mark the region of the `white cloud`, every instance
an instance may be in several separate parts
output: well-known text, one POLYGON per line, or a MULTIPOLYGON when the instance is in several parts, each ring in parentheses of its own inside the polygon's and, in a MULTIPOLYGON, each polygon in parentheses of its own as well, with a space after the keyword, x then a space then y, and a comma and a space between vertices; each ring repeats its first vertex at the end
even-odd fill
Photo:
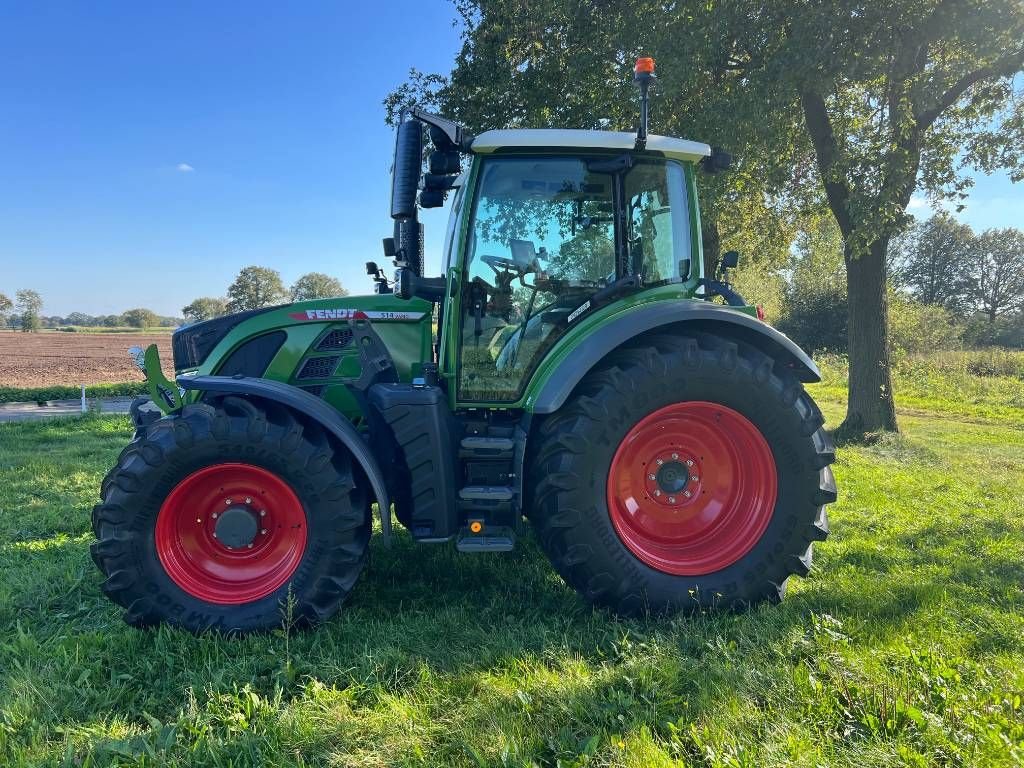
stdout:
POLYGON ((189 173, 195 170, 192 166, 187 163, 180 163, 176 165, 176 170, 183 173, 189 173))
POLYGON ((908 206, 909 209, 919 209, 927 207, 931 207, 927 198, 916 196, 911 196, 908 206))

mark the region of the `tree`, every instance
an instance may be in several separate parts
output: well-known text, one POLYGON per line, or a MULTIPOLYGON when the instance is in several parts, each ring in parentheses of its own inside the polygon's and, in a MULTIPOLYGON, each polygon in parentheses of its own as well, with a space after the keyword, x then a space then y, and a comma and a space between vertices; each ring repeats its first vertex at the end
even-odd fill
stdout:
POLYGON ((1015 228, 985 230, 978 238, 979 255, 975 264, 975 294, 981 311, 986 315, 990 327, 995 325, 997 317, 1024 308, 1024 232, 1015 228))
POLYGON ((199 322, 228 314, 229 310, 227 301, 223 298, 209 297, 202 297, 196 299, 181 310, 185 318, 189 322, 199 322))
POLYGON ((963 196, 969 182, 960 171, 967 165, 987 170, 1003 165, 1020 177, 1024 134, 1024 102, 1019 97, 1023 85, 1012 78, 1024 65, 1024 9, 1018 0, 899 0, 868 4, 855 0, 818 4, 798 0, 766 6, 752 0, 730 8, 743 23, 734 27, 743 71, 754 81, 789 84, 798 100, 828 204, 843 236, 848 288, 849 347, 849 401, 841 432, 852 438, 873 430, 897 430, 889 361, 886 253, 891 238, 907 224, 906 209, 914 190, 922 187, 933 197, 963 196))
POLYGON ((314 272, 305 274, 298 278, 291 288, 290 294, 292 302, 306 300, 347 296, 348 292, 337 279, 323 273, 314 272))
POLYGON ((228 297, 228 309, 232 312, 263 308, 285 300, 286 293, 280 274, 276 270, 257 266, 249 266, 242 269, 227 291, 228 297))
POLYGON ((6 314, 10 311, 13 306, 13 303, 8 296, 0 293, 0 325, 6 325, 6 314))
POLYGON ((940 212, 908 232, 907 236, 893 241, 891 250, 896 251, 892 279, 899 287, 906 288, 918 302, 937 305, 962 316, 969 308, 974 298, 974 284, 973 275, 978 257, 978 241, 970 227, 958 222, 948 213, 940 212))
POLYGON ((158 322, 158 317, 154 311, 144 308, 136 308, 125 311, 122 315, 123 320, 125 324, 136 328, 155 327, 158 322))
POLYGON ((23 289, 16 292, 16 300, 20 316, 20 325, 23 332, 34 332, 39 330, 41 326, 40 312, 43 302, 39 293, 30 289, 23 289))

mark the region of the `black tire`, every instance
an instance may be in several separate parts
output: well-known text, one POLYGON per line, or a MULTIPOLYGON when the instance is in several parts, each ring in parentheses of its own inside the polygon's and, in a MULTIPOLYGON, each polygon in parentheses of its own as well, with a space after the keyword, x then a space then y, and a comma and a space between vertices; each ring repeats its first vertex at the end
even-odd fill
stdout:
POLYGON ((563 408, 544 422, 530 465, 531 516, 542 546, 565 581, 587 599, 626 615, 666 611, 698 611, 714 607, 733 608, 782 598, 790 574, 808 575, 814 543, 828 536, 827 505, 837 497, 830 466, 835 454, 819 409, 790 371, 751 345, 704 333, 687 336, 660 335, 644 338, 643 343, 618 350, 583 380, 563 408), (704 401, 726 406, 750 420, 768 443, 777 468, 778 492, 769 523, 752 548, 735 562, 709 574, 681 576, 648 566, 623 543, 612 522, 605 492, 613 457, 623 439, 640 420, 663 407, 686 401, 704 401))
POLYGON ((125 608, 124 620, 137 627, 165 622, 196 632, 212 629, 235 633, 266 630, 281 627, 290 604, 290 618, 298 627, 319 622, 333 615, 350 592, 365 563, 371 526, 367 493, 354 472, 350 456, 343 450, 335 451, 324 432, 315 425, 301 423, 287 408, 261 408, 247 399, 229 397, 215 404, 188 405, 177 415, 150 423, 144 434, 123 450, 116 465, 102 482, 101 501, 93 510, 92 523, 97 540, 91 547, 92 558, 106 577, 101 589, 112 600, 125 608), (165 497, 185 478, 203 468, 228 462, 242 462, 270 472, 292 489, 299 500, 306 527, 306 544, 297 565, 286 583, 264 597, 240 604, 209 602, 185 591, 166 571, 157 552, 156 523, 165 497))

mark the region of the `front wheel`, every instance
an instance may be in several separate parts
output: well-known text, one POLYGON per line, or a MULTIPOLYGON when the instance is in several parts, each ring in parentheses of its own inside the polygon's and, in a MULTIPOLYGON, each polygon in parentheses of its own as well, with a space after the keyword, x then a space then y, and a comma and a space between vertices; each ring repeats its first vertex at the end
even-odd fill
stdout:
POLYGON ((532 514, 542 545, 565 580, 587 598, 626 614, 739 606, 782 597, 789 575, 809 573, 813 544, 828 534, 826 504, 836 499, 830 465, 835 455, 819 410, 790 372, 750 345, 709 334, 689 336, 658 335, 614 353, 600 369, 588 375, 562 409, 544 423, 531 467, 532 514))
POLYGON ((205 404, 187 405, 179 415, 150 423, 144 433, 123 451, 102 485, 102 501, 93 511, 93 559, 106 577, 102 590, 125 609, 125 619, 136 626, 168 622, 196 632, 208 629, 236 632, 273 629, 285 622, 314 623, 332 615, 351 589, 364 564, 370 531, 366 492, 358 483, 348 454, 334 451, 324 432, 314 424, 302 424, 286 408, 265 409, 244 398, 227 397, 215 407, 205 404))

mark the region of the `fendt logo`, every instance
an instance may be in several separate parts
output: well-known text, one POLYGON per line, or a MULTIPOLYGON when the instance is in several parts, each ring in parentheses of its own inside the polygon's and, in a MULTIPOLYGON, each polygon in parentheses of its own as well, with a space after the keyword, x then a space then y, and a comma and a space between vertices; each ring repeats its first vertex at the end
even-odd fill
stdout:
POLYGON ((289 317, 295 320, 302 321, 337 320, 362 319, 380 321, 413 321, 423 319, 424 312, 378 311, 343 308, 335 309, 313 309, 302 312, 289 313, 289 317))

